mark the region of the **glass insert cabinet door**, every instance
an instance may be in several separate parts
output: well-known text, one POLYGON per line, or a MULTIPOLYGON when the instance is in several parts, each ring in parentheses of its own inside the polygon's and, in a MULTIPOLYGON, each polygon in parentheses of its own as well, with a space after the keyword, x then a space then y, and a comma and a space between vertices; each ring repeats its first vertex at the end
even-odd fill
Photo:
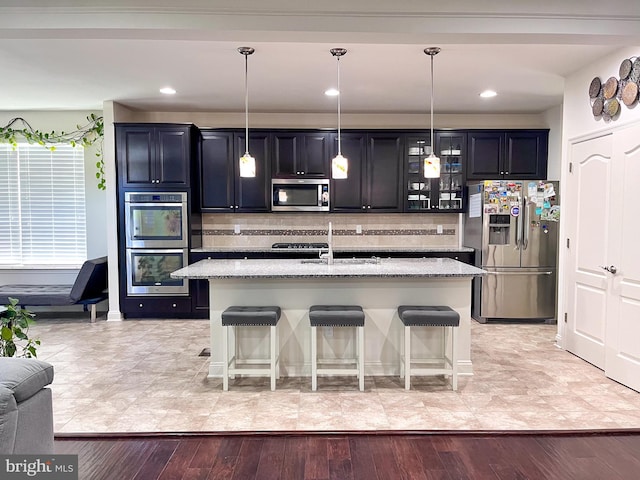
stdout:
POLYGON ((429 132, 406 137, 405 149, 407 198, 406 196, 406 212, 418 212, 444 210, 455 212, 463 211, 464 171, 464 161, 466 149, 466 135, 452 132, 436 132, 434 138, 436 147, 435 154, 440 157, 441 167, 441 178, 432 179, 424 178, 423 171, 423 159, 431 153, 430 136, 429 132))
POLYGON ((425 156, 430 154, 431 150, 429 135, 425 136, 408 137, 405 143, 406 173, 407 191, 406 210, 411 211, 423 211, 431 209, 432 205, 431 200, 431 187, 432 183, 431 179, 424 178, 423 165, 423 160, 425 156))
POLYGON ((464 154, 466 143, 466 138, 464 134, 455 134, 447 132, 440 132, 436 137, 436 145, 437 149, 436 154, 440 157, 441 165, 441 174, 438 184, 438 209, 443 210, 454 210, 459 211, 463 209, 464 172, 464 154))

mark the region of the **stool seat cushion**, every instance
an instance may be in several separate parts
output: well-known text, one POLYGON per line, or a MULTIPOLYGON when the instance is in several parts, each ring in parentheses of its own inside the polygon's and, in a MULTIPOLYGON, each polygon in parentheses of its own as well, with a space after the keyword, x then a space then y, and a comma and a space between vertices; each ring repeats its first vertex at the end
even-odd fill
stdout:
POLYGON ((404 305, 398 307, 398 314, 400 318, 405 326, 434 326, 455 327, 459 326, 460 316, 457 312, 447 306, 412 306, 404 305))
POLYGON ((223 326, 276 326, 281 315, 281 309, 277 306, 230 306, 221 314, 223 326))
POLYGON ((312 305, 309 310, 309 317, 311 326, 332 326, 357 327, 364 326, 365 316, 361 306, 351 305, 312 305))

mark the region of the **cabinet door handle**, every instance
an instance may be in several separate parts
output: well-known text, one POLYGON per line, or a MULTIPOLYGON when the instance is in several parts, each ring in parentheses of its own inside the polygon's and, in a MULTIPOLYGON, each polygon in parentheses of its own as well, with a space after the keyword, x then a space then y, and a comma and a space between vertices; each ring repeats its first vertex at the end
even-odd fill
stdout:
POLYGON ((366 206, 364 205, 363 204, 362 209, 366 209, 366 206))
POLYGON ((501 171, 500 174, 503 175, 506 173, 503 171, 501 171))
POLYGON ((176 308, 177 306, 174 302, 172 305, 173 308, 176 308))
POLYGON ((139 308, 143 308, 143 304, 141 302, 139 305, 139 308))
POLYGON ((508 175, 509 173, 509 171, 506 171, 505 174, 508 175))
POLYGON ((369 205, 366 207, 369 209, 372 207, 369 205))

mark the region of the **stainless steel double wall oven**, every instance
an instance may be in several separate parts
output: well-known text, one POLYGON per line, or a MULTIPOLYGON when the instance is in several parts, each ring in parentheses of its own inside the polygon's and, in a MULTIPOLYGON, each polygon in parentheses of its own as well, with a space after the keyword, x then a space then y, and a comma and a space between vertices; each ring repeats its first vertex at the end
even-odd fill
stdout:
POLYGON ((173 295, 189 295, 188 281, 170 278, 170 273, 188 264, 188 251, 189 241, 187 192, 125 192, 125 224, 127 296, 173 295))

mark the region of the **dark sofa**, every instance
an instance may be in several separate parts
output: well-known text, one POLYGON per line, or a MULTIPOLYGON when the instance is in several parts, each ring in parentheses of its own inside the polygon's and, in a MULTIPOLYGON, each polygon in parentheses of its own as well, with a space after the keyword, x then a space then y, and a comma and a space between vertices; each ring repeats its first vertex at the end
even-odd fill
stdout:
POLYGON ((91 304, 91 322, 96 321, 96 304, 108 298, 107 287, 107 257, 101 257, 87 260, 83 264, 73 285, 6 285, 0 286, 0 304, 8 303, 8 297, 19 299, 19 305, 23 307, 34 306, 59 306, 79 304, 83 305, 83 309, 87 312, 87 306, 91 304))

